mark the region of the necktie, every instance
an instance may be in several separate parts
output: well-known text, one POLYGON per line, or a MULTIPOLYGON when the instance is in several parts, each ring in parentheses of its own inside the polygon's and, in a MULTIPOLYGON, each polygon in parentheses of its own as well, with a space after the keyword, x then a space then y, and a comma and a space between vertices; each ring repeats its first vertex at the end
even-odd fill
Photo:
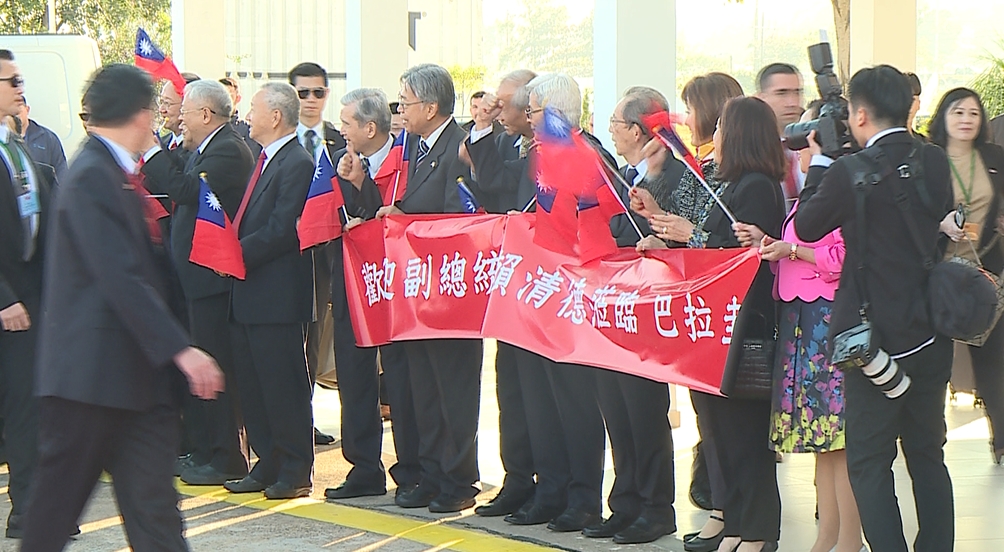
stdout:
POLYGON ((519 158, 524 159, 528 156, 533 144, 533 139, 525 136, 524 135, 521 139, 519 146, 519 158))
POLYGON ((134 190, 140 197, 144 218, 146 222, 152 243, 159 245, 163 243, 161 231, 153 206, 150 202, 155 200, 149 197, 150 193, 145 187, 142 173, 136 173, 134 174, 127 174, 128 181, 132 185, 134 190))
POLYGON ((371 167, 369 159, 365 157, 361 157, 361 163, 366 177, 371 177, 370 170, 371 167))
POLYGON ((176 150, 179 144, 176 140, 176 136, 172 135, 172 138, 169 144, 169 148, 167 148, 171 151, 176 150))
POLYGON ((304 147, 309 154, 310 154, 312 159, 316 159, 317 139, 317 133, 311 129, 306 131, 304 135, 304 147))
POLYGON ((255 187, 263 170, 264 163, 267 157, 264 149, 260 155, 253 173, 246 189, 240 205, 234 219, 233 224, 235 231, 239 230, 239 227, 255 187))
POLYGON ((418 148, 418 154, 416 160, 416 164, 420 164, 429 153, 430 149, 425 140, 420 138, 418 148))
POLYGON ((628 184, 633 186, 639 174, 635 167, 631 167, 627 170, 625 178, 628 184))

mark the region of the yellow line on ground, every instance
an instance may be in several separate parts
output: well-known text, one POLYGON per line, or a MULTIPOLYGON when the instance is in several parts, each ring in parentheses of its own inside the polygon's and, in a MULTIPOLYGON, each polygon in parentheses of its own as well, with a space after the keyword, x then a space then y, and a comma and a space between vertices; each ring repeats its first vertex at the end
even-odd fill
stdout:
POLYGON ((396 540, 403 539, 431 546, 436 550, 450 549, 459 552, 540 552, 554 549, 471 530, 443 525, 443 520, 423 521, 396 516, 380 512, 304 498, 285 501, 265 501, 260 493, 232 494, 217 487, 198 487, 185 485, 178 481, 178 492, 183 495, 228 503, 250 508, 285 514, 387 536, 380 544, 387 544, 396 540))

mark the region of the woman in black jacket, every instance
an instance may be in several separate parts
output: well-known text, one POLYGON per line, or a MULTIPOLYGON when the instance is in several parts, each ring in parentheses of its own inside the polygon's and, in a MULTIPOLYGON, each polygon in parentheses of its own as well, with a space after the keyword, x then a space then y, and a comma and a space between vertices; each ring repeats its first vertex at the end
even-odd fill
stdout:
MULTIPOLYGON (((780 531, 780 499, 777 486, 775 456, 768 446, 770 400, 748 400, 695 393, 698 401, 704 403, 701 426, 714 434, 712 452, 721 464, 728 491, 724 507, 724 541, 718 549, 742 552, 775 551, 780 531)), ((717 177, 725 183, 719 191, 719 198, 739 222, 755 225, 770 235, 778 236, 785 214, 784 200, 779 183, 785 174, 786 162, 773 110, 760 99, 734 98, 726 104, 714 135, 717 177)), ((649 222, 658 239, 650 236, 638 244, 638 250, 666 247, 668 241, 687 244, 691 248, 742 248, 730 218, 710 197, 696 223, 676 215, 652 215, 649 222)), ((736 326, 748 331, 733 335, 733 343, 741 345, 744 339, 775 339, 775 306, 772 294, 773 275, 767 262, 763 262, 745 299, 736 326)), ((667 153, 660 148, 650 147, 650 175, 667 153)), ((734 372, 727 365, 726 373, 734 372)))
MULTIPOLYGON (((967 88, 955 88, 944 95, 929 126, 930 140, 945 149, 949 159, 955 202, 967 218, 961 229, 955 222, 956 209, 946 215, 941 224, 942 234, 947 237, 946 258, 959 257, 982 262, 985 269, 999 276, 1004 268, 1004 241, 1001 237, 1002 202, 1004 198, 1004 149, 989 142, 989 128, 984 107, 977 93, 967 88)), ((995 426, 1004 423, 1004 325, 998 323, 982 346, 968 346, 977 391, 983 400, 990 426, 993 461, 999 464, 1004 460, 1004 436, 998 438, 995 426)))

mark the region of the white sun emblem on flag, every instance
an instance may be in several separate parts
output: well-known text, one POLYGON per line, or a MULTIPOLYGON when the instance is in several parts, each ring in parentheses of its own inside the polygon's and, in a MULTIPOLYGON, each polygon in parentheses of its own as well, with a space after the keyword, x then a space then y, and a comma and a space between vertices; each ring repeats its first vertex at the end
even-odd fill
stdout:
POLYGON ((148 40, 144 39, 140 41, 140 50, 145 56, 149 56, 153 53, 153 49, 151 44, 148 40))
POLYGON ((322 168, 320 164, 318 164, 315 168, 313 179, 316 180, 320 179, 323 173, 322 168))
POLYGON ((221 210, 221 205, 217 197, 212 191, 207 194, 206 202, 208 206, 212 209, 217 212, 221 210))

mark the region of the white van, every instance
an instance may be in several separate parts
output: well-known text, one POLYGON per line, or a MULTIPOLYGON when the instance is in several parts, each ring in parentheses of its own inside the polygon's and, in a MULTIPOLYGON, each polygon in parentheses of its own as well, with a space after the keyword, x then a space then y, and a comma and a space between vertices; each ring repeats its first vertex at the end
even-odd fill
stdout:
POLYGON ((101 65, 99 52, 96 43, 88 37, 77 35, 55 34, 34 35, 0 35, 0 49, 11 50, 25 80, 25 97, 31 109, 30 117, 42 125, 52 130, 61 140, 68 159, 72 156, 86 135, 78 114, 81 110, 81 101, 85 85, 90 77, 101 65))

